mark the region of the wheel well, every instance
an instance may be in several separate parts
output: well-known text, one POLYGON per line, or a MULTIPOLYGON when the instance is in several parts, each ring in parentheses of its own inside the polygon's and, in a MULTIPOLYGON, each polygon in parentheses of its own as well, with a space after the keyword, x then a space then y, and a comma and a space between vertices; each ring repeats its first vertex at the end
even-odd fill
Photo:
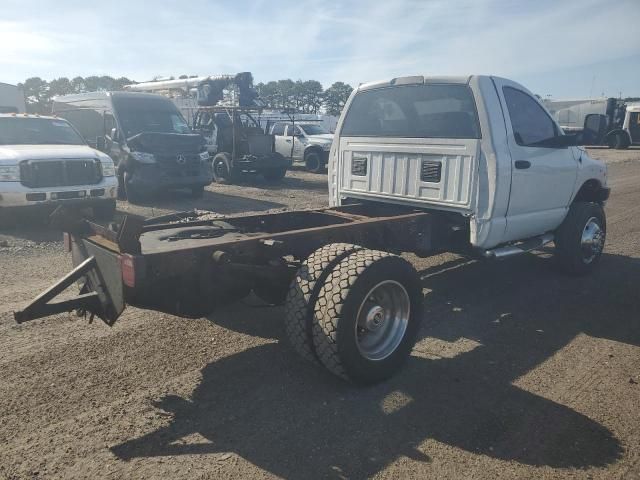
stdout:
POLYGON ((601 203, 602 201, 601 193, 602 187, 601 182, 595 179, 592 179, 585 181, 576 194, 572 203, 581 202, 592 202, 601 203))
POLYGON ((321 154, 322 150, 321 148, 315 145, 314 145, 307 147, 304 152, 304 154, 305 158, 307 154, 313 152, 320 154, 321 154))
POLYGON ((604 139, 605 140, 609 139, 609 138, 617 136, 618 134, 622 134, 630 141, 629 133, 625 130, 621 128, 617 128, 615 129, 610 131, 605 134, 604 139))

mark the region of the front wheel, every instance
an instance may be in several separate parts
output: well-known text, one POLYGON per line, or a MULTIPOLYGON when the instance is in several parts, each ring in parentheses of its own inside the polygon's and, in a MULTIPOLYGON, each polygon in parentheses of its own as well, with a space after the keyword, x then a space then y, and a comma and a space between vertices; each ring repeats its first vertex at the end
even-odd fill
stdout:
POLYGON ((271 168, 263 171, 263 175, 265 179, 269 182, 276 182, 282 180, 285 176, 287 171, 287 167, 281 167, 279 168, 271 168))
POLYGON ((325 281, 318 295, 314 313, 313 336, 315 351, 322 364, 334 374, 359 384, 373 384, 387 379, 399 369, 408 357, 416 341, 422 315, 422 290, 419 276, 413 267, 403 258, 384 252, 371 250, 357 250, 341 260, 333 269, 325 281))
POLYGON ((584 275, 591 272, 598 263, 603 252, 606 236, 606 220, 605 213, 601 205, 589 202, 578 202, 572 204, 565 219, 555 234, 555 255, 562 270, 573 275, 584 275))
POLYGON ((230 156, 226 153, 220 153, 215 155, 212 162, 213 170, 213 175, 215 183, 224 184, 231 184, 233 181, 233 173, 232 164, 230 156))
POLYGON ((324 167, 324 163, 321 158, 319 153, 315 151, 309 151, 305 156, 305 165, 307 170, 314 173, 321 173, 324 167))
POLYGON ((625 149, 629 147, 629 142, 626 136, 622 133, 617 133, 614 138, 614 148, 617 149, 625 149))

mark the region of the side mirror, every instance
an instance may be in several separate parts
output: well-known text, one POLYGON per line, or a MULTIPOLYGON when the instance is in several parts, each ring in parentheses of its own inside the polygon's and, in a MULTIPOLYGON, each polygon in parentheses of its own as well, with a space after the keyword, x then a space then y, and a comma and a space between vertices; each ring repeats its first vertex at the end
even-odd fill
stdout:
POLYGON ((110 136, 112 141, 117 142, 118 140, 118 134, 117 127, 116 129, 115 127, 111 129, 110 136))
POLYGON ((103 151, 106 149, 106 141, 105 137, 101 136, 96 138, 96 149, 103 151))

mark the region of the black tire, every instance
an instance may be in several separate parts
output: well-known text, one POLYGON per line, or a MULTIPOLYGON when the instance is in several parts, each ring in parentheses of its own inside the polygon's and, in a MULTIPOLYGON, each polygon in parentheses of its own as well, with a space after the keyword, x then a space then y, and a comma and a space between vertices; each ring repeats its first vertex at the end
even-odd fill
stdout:
POLYGON ((194 187, 191 187, 191 197, 195 199, 199 199, 203 197, 205 189, 205 186, 198 186, 194 187))
POLYGON ((137 189, 131 185, 131 178, 132 174, 128 171, 124 171, 123 180, 124 188, 127 200, 130 203, 138 203, 142 201, 144 197, 142 193, 137 189))
POLYGON ((126 200, 126 191, 124 181, 124 173, 122 173, 118 172, 117 180, 118 180, 117 194, 117 198, 120 200, 126 200))
POLYGON ((286 176, 287 168, 285 167, 280 167, 278 168, 272 168, 264 170, 262 173, 266 181, 271 182, 277 182, 282 180, 286 176))
POLYGON ((96 219, 105 220, 109 221, 113 219, 116 211, 116 200, 115 199, 111 200, 107 200, 93 206, 93 214, 96 219))
MULTIPOLYGON (((314 313, 313 334, 315 352, 324 366, 335 375, 359 384, 373 384, 389 378, 404 364, 416 342, 423 312, 423 299, 420 279, 414 268, 403 258, 385 252, 370 250, 361 250, 352 253, 340 261, 328 276, 319 293, 314 313), (380 314, 381 323, 375 321, 379 314, 373 316, 374 321, 381 330, 383 348, 375 354, 366 353, 361 335, 376 335, 374 328, 368 334, 358 319, 369 318, 374 309, 383 309, 380 314), (387 310, 379 305, 386 303, 378 298, 374 300, 373 295, 378 293, 379 288, 389 288, 400 293, 402 300, 389 302, 392 306, 403 305, 404 311, 400 316, 387 316, 387 310), (389 319, 405 318, 404 328, 392 328, 397 324, 389 319), (369 302, 369 314, 365 316, 363 308, 369 302)), ((391 296, 387 296, 387 307, 391 296)))
POLYGON ((626 149, 629 147, 629 143, 628 139, 626 135, 620 132, 615 135, 614 140, 614 148, 617 149, 626 149))
POLYGON ((321 173, 324 168, 324 163, 321 158, 321 155, 317 151, 313 150, 306 153, 304 157, 305 164, 308 171, 315 173, 321 173))
POLYGON ((214 182, 221 184, 229 184, 233 183, 234 178, 232 164, 230 154, 223 152, 215 155, 212 162, 213 174, 214 182))
POLYGON ((355 251, 363 249, 359 246, 345 243, 337 243, 324 246, 313 253, 306 259, 298 270, 289 287, 285 302, 285 330, 289 341, 294 350, 305 359, 312 362, 318 362, 313 345, 313 319, 315 306, 318 294, 326 278, 331 272, 334 266, 346 256, 355 251))
POLYGON ((555 234, 555 256, 561 269, 568 274, 577 275, 584 275, 590 273, 597 265, 602 254, 606 237, 606 220, 605 213, 601 205, 588 202, 579 202, 572 204, 565 219, 555 234))

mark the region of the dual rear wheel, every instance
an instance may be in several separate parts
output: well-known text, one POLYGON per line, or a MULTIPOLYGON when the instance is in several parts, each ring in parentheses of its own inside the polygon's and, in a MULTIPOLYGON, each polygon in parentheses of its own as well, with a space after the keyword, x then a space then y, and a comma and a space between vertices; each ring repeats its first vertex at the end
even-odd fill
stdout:
POLYGON ((352 244, 330 244, 314 252, 302 265, 291 284, 285 305, 285 323, 287 335, 295 351, 309 361, 322 365, 334 374, 355 383, 370 384, 387 379, 399 369, 408 357, 416 341, 422 314, 422 290, 418 274, 410 264, 400 257, 382 251, 370 250, 352 244))

